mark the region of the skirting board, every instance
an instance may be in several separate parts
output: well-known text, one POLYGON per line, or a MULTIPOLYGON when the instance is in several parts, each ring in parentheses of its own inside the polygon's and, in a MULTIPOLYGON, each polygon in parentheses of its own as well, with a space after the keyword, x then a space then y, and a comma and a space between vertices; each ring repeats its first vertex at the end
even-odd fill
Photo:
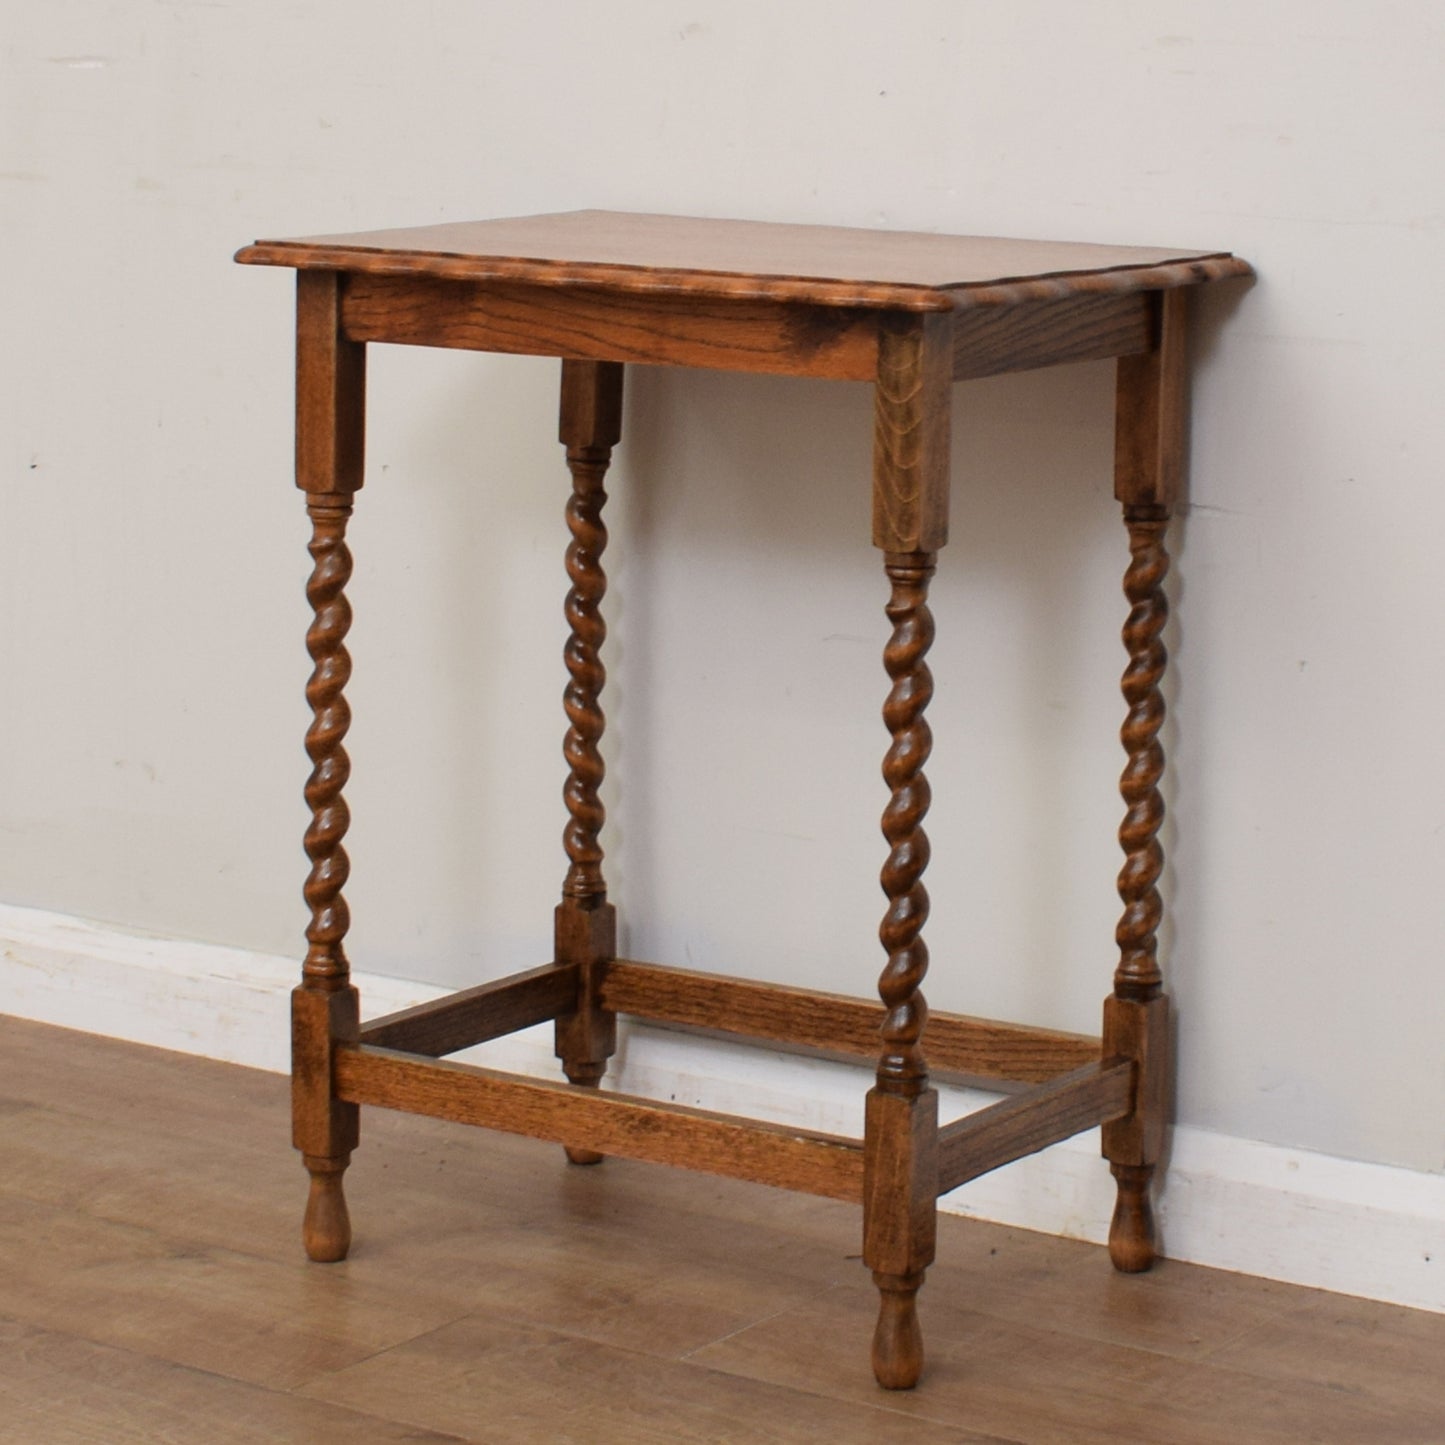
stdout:
MULTIPOLYGON (((1181 1126, 1175 1129, 1159 1211, 1164 1252, 1174 1259, 1445 1313, 1445 1177, 1335 1158, 1181 1126)), ((61 915, 0 904, 0 1013, 275 1071, 288 1068, 288 994, 299 973, 296 960, 188 941, 134 934, 61 915)), ((836 1133, 860 1134, 866 1073, 856 1068, 636 1026, 626 1028, 606 1084, 629 1092, 836 1133)), ((945 1211, 1100 1243, 1104 1241, 1114 1192, 1093 1131, 970 1183, 940 1201, 945 1211)), ((557 1076, 549 1029, 539 1027, 471 1052, 493 1066, 545 1077, 557 1076)), ((358 973, 364 1016, 376 1016, 442 995, 441 988, 358 973)), ((984 1094, 945 1089, 942 1116, 950 1119, 991 1100, 984 1094)))

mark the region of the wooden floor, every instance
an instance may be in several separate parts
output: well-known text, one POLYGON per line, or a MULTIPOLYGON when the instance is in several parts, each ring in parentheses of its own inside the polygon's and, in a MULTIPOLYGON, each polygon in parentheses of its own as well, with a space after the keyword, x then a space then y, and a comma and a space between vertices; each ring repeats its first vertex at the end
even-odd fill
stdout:
POLYGON ((368 1112, 349 1187, 358 1244, 344 1265, 308 1266, 298 1246, 304 1175, 288 1144, 285 1081, 277 1076, 0 1018, 0 1443, 505 1442, 690 1445, 694 1442, 1068 1442, 1202 1442, 1253 1445, 1269 1442, 1445 1442, 1445 1318, 1173 1263, 1133 1280, 1114 1276, 1101 1249, 944 1216, 936 1265, 921 1298, 930 1365, 915 1393, 888 1395, 873 1386, 866 1359, 875 1295, 859 1262, 857 1211, 842 1205, 615 1159, 591 1170, 566 1166, 556 1148, 407 1117, 368 1112))

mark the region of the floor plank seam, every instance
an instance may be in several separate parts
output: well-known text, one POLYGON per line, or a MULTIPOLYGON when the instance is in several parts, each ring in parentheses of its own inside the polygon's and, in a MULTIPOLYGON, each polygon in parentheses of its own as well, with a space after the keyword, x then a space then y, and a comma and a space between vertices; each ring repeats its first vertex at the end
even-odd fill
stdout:
MULTIPOLYGON (((63 1339, 90 1346, 136 1361, 146 1362, 199 1379, 261 1392, 278 1400, 298 1396, 298 1387, 282 1388, 176 1360, 164 1355, 65 1329, 43 1324, 7 1313, 0 1316, 0 1322, 11 1322, 36 1331, 42 1338, 63 1339)), ((353 1406, 341 1407, 350 1415, 373 1421, 381 1425, 401 1423, 353 1406)), ((454 1440, 463 1445, 475 1445, 468 1437, 451 1435, 445 1432, 432 1431, 441 1440, 454 1440)), ((53 1411, 53 1405, 30 1407, 33 1412, 37 1410, 53 1411)))
POLYGON ((1268 1318, 1243 1325, 1237 1332, 1228 1334, 1200 1353, 1191 1358, 1202 1364, 1212 1363, 1215 1357, 1228 1350, 1235 1348, 1243 1341, 1254 1335, 1264 1335, 1277 1330, 1308 1310, 1309 1305, 1285 1305, 1276 1313, 1271 1313, 1268 1318))
POLYGON ((839 1287, 835 1282, 812 1291, 806 1298, 794 1302, 698 1345, 676 1357, 681 1362, 694 1363, 693 1357, 701 1351, 715 1347, 751 1330, 765 1325, 798 1308, 822 1299, 839 1287))
POLYGON ((383 1358, 398 1350, 417 1345, 435 1335, 459 1324, 477 1314, 476 1309, 469 1309, 454 1317, 420 1331, 416 1334, 390 1343, 333 1369, 323 1369, 306 1379, 286 1388, 282 1393, 308 1399, 305 1393, 320 1383, 383 1358))
MULTIPOLYGON (((588 1345, 650 1364, 662 1362, 678 1365, 726 1380, 745 1383, 801 1399, 914 1421, 921 1421, 951 1429, 960 1429, 956 1421, 890 1407, 885 1399, 864 1401, 849 1399, 735 1370, 717 1367, 691 1358, 692 1352, 683 1356, 662 1356, 634 1346, 600 1340, 594 1336, 576 1334, 560 1326, 528 1325, 517 1326, 519 1331, 588 1345)), ((969 1431, 968 1445, 1030 1445, 1031 1442, 969 1431)), ((415 1416, 387 1416, 386 1420, 420 1430, 435 1428, 415 1416)), ((403 1346, 389 1347, 332 1373, 339 1375, 389 1354, 403 1346)), ((328 1396, 308 1393, 315 1380, 288 1391, 299 1398, 328 1402, 328 1396)), ((761 1324, 788 1312, 785 1308, 754 1323, 761 1324)), ((475 1317, 484 1323, 488 1317, 474 1310, 462 1320, 475 1317)), ((439 1331, 426 1331, 418 1340, 439 1331)))

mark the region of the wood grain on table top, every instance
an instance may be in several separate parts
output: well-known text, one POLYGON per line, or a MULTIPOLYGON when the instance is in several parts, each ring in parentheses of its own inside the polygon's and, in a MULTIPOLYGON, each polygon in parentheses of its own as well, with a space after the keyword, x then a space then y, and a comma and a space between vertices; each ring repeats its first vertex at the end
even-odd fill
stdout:
POLYGON ((928 310, 1066 295, 1081 291, 1149 289, 1248 273, 1248 266, 1225 252, 1171 247, 1134 247, 663 216, 586 210, 565 213, 257 242, 237 253, 243 263, 471 280, 512 279, 553 286, 584 285, 627 291, 675 291, 714 297, 784 300, 836 306, 928 310))

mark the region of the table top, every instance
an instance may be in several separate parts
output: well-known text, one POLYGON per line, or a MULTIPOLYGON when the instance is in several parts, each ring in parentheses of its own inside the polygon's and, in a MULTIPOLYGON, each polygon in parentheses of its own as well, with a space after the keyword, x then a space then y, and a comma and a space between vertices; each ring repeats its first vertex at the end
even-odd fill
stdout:
POLYGON ((473 281, 514 280, 549 286, 586 286, 626 292, 681 292, 716 298, 777 300, 846 307, 949 310, 962 305, 992 305, 1086 293, 1157 289, 1250 273, 1247 264, 1222 251, 1007 239, 583 210, 565 213, 255 242, 235 257, 243 263, 473 281))

